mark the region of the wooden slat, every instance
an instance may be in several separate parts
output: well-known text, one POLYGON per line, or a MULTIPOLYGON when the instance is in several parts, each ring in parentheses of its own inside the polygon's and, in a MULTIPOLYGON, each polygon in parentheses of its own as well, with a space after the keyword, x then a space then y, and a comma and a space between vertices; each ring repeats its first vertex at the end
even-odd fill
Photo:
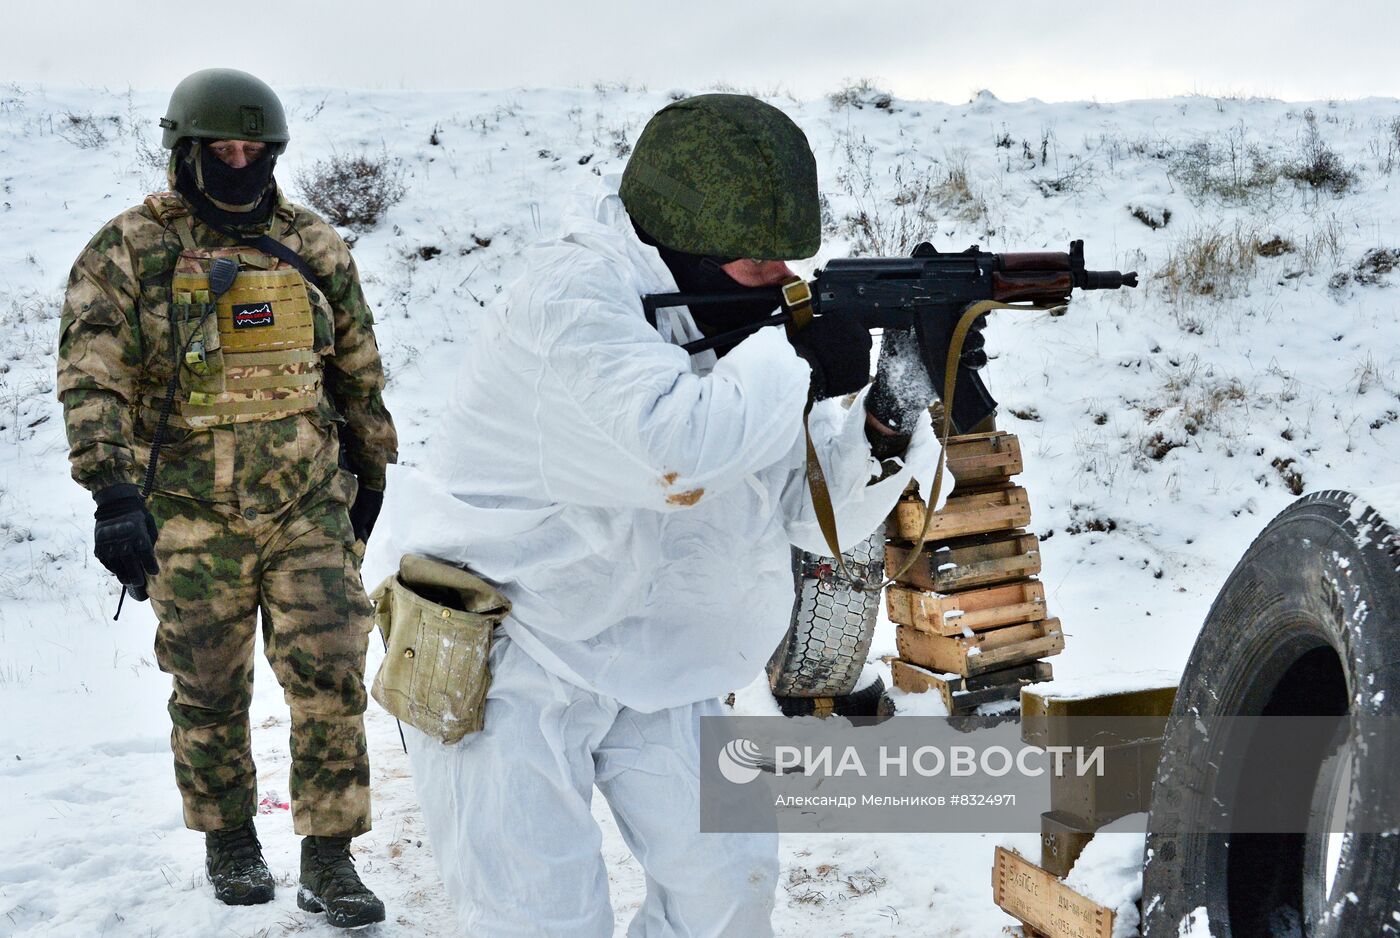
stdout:
MULTIPOLYGON (((935 514, 924 540, 933 541, 1008 530, 1024 527, 1030 522, 1030 507, 1025 489, 1018 486, 1002 490, 961 495, 955 493, 948 498, 943 509, 935 514)), ((889 536, 895 540, 914 541, 919 538, 924 520, 924 503, 914 499, 901 499, 897 504, 888 529, 889 536)))
POLYGON ((1075 892, 1054 876, 1015 853, 997 846, 993 876, 994 900, 998 906, 1019 920, 1051 938, 1112 938, 1115 912, 1075 892))
POLYGON ((959 635, 1044 619, 1046 615, 1044 588, 1037 580, 1024 580, 1019 582, 950 594, 945 594, 892 586, 886 590, 887 613, 892 622, 947 636, 959 635))
POLYGON ((965 677, 1029 662, 1056 654, 1063 650, 1064 642, 1058 619, 1051 618, 1036 622, 1005 627, 975 634, 972 638, 940 636, 903 625, 896 626, 896 643, 900 658, 936 672, 949 672, 965 677))
MULTIPOLYGON (((1022 531, 984 535, 926 545, 919 553, 919 558, 898 581, 912 587, 940 592, 950 592, 993 585, 1032 576, 1041 571, 1041 561, 1038 538, 1022 531)), ((892 574, 904 565, 912 548, 890 542, 886 549, 886 569, 892 574)))
POLYGON ((895 659, 891 664, 894 683, 897 688, 909 693, 935 692, 940 694, 950 714, 962 714, 970 712, 985 703, 1019 699, 1022 688, 1033 682, 1052 680, 1053 672, 1049 663, 1039 662, 991 672, 975 677, 967 678, 935 673, 911 662, 895 659))
POLYGON ((993 432, 951 438, 949 442, 947 465, 959 488, 980 487, 1006 480, 1023 471, 1023 462, 1018 439, 1015 435, 1003 432, 993 432))

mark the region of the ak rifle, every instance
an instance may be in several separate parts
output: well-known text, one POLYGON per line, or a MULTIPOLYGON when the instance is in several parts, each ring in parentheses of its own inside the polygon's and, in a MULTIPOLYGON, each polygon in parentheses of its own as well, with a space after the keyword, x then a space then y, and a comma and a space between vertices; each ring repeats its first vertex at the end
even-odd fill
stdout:
POLYGON ((809 316, 855 317, 869 330, 912 330, 931 384, 946 404, 951 397, 951 430, 965 433, 995 411, 996 404, 976 372, 986 361, 981 330, 986 312, 997 309, 1059 310, 1065 306, 1074 290, 1099 290, 1138 286, 1137 272, 1086 270, 1082 240, 1074 240, 1067 252, 987 253, 974 246, 960 253, 940 253, 925 241, 908 257, 831 259, 809 284, 799 280, 780 286, 743 289, 721 294, 654 294, 643 297, 644 311, 653 322, 656 309, 679 306, 699 306, 771 295, 779 313, 736 330, 698 340, 683 346, 691 354, 734 342, 763 327, 790 322, 800 327, 809 316), (954 382, 948 368, 950 350, 958 357, 954 382), (939 381, 949 374, 950 384, 939 381))

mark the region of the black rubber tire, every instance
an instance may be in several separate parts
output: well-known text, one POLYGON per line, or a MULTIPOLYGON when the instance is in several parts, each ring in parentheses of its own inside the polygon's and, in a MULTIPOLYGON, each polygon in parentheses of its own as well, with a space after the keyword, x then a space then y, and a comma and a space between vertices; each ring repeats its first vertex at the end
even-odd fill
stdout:
MULTIPOLYGON (((771 657, 768 666, 770 689, 779 697, 837 697, 851 694, 866 662, 883 595, 852 589, 833 559, 793 549, 793 569, 796 595, 788 632, 771 657)), ((885 543, 883 528, 842 556, 853 573, 875 584, 883 580, 885 543)))
POLYGON ((848 717, 872 717, 892 715, 893 711, 886 693, 883 679, 878 677, 871 684, 848 695, 829 697, 775 697, 783 716, 796 717, 818 715, 832 715, 848 717))
MULTIPOLYGON (((1278 752, 1260 753, 1258 745, 1229 745, 1226 716, 1314 715, 1338 717, 1339 727, 1364 734, 1367 746, 1352 750, 1351 777, 1357 803, 1390 806, 1400 794, 1400 748, 1357 726, 1374 726, 1372 719, 1400 714, 1400 541, 1394 528, 1352 494, 1334 491, 1305 496, 1273 519, 1245 553, 1213 604, 1188 662, 1167 728, 1151 800, 1142 899, 1145 938, 1176 938, 1182 922, 1204 907, 1213 938, 1253 938, 1276 934, 1351 938, 1400 934, 1396 897, 1400 884, 1400 837, 1355 832, 1344 837, 1329 904, 1317 855, 1326 835, 1188 833, 1206 826, 1191 819, 1212 816, 1212 806, 1294 819, 1308 817, 1307 797, 1284 797, 1258 783, 1282 774, 1278 752)), ((1337 742, 1319 737, 1291 744, 1284 757, 1289 771, 1314 770, 1332 757, 1337 742)))

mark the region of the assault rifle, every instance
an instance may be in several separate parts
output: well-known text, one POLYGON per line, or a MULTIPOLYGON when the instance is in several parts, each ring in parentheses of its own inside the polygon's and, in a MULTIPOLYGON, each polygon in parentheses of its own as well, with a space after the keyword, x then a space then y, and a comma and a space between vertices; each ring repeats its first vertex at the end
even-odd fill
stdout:
POLYGON ((742 328, 687 344, 684 348, 692 354, 735 341, 763 327, 828 315, 856 317, 868 329, 911 330, 933 388, 944 398, 955 388, 950 416, 953 433, 966 432, 995 411, 996 404, 976 372, 986 362, 980 328, 987 310, 1002 308, 1053 309, 1065 306, 1074 290, 1120 289, 1139 285, 1136 272, 1086 270, 1082 240, 1074 240, 1068 252, 988 253, 975 246, 961 253, 941 253, 925 242, 915 248, 910 258, 844 258, 829 261, 808 285, 799 281, 779 287, 762 287, 708 295, 674 293, 643 296, 645 313, 653 322, 656 309, 677 306, 698 306, 771 295, 780 313, 742 328), (956 382, 946 388, 940 381, 946 373, 952 345, 957 344, 956 382))

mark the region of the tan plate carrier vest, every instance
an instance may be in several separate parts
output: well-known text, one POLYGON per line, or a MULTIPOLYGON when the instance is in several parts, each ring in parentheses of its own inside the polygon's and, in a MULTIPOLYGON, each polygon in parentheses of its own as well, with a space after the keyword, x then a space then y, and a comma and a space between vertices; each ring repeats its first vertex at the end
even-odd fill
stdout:
MULTIPOLYGON (((315 409, 321 399, 322 357, 315 351, 315 318, 304 277, 290 265, 253 247, 204 248, 194 244, 192 216, 173 192, 149 196, 146 203, 159 221, 178 233, 182 248, 171 279, 170 317, 181 380, 169 421, 173 427, 195 429, 250 421, 273 420, 315 409), (239 264, 239 273, 231 288, 213 303, 207 274, 215 257, 229 257, 239 264)), ((144 395, 141 407, 154 422, 164 403, 158 391, 144 395)))

